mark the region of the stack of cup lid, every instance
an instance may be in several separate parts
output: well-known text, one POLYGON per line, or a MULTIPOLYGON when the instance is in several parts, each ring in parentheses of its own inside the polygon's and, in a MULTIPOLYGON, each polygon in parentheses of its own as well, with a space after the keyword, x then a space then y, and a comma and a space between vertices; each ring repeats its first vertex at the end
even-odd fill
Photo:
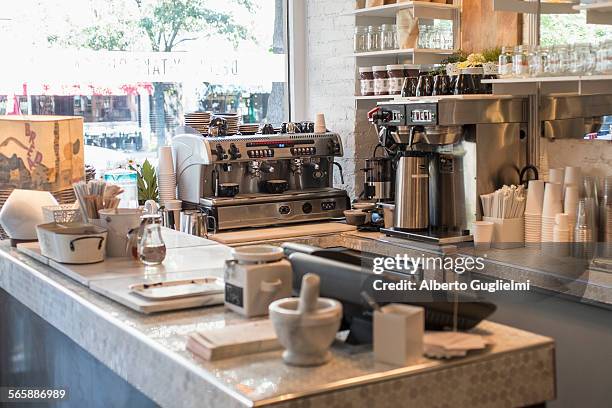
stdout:
POLYGON ((192 112, 185 114, 185 125, 190 127, 194 129, 203 135, 209 134, 208 133, 211 117, 211 112, 192 112))
POLYGON ((533 180, 529 182, 527 193, 527 199, 525 213, 525 238, 526 246, 536 247, 540 245, 541 240, 542 214, 545 183, 540 180, 533 180))
POLYGON ((170 146, 164 146, 159 148, 158 177, 158 184, 160 203, 161 205, 165 205, 167 201, 176 200, 176 174, 172 154, 172 150, 170 146))

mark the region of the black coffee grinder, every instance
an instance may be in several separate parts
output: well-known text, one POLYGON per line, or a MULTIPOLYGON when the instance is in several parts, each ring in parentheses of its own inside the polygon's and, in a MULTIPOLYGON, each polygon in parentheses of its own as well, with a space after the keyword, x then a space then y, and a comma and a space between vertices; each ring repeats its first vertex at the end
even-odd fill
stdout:
POLYGON ((392 202, 394 198, 394 172, 392 159, 388 157, 373 157, 365 160, 365 168, 361 169, 365 172, 365 178, 363 194, 363 199, 375 202, 392 202))

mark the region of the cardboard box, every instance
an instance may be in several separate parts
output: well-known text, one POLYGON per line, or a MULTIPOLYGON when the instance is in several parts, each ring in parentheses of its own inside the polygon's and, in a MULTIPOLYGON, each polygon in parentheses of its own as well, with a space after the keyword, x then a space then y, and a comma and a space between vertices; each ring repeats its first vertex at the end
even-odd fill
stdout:
POLYGON ((71 184, 85 179, 84 163, 83 117, 43 116, 0 116, 0 189, 10 189, 14 188, 40 190, 55 192, 72 187, 71 184))

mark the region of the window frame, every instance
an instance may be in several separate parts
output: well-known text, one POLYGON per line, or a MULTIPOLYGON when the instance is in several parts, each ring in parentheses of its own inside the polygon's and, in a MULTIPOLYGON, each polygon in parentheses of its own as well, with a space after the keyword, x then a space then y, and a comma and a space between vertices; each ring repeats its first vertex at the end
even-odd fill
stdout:
POLYGON ((306 103, 308 95, 307 84, 307 61, 306 10, 306 2, 301 0, 284 0, 287 12, 286 28, 287 26, 287 82, 288 86, 289 106, 288 113, 290 121, 297 121, 306 120, 306 103))

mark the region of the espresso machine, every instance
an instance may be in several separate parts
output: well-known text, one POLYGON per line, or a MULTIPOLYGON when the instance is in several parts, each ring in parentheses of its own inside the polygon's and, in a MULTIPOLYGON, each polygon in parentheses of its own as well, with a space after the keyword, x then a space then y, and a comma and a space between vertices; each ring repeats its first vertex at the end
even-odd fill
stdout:
POLYGON ((393 159, 395 171, 395 209, 393 227, 380 230, 387 235, 442 244, 458 243, 472 240, 470 233, 473 223, 483 216, 479 197, 506 184, 519 184, 520 170, 526 165, 527 149, 527 102, 525 98, 487 95, 459 96, 416 98, 401 98, 381 103, 367 115, 378 131, 380 143, 393 159))
POLYGON ((178 198, 182 200, 185 207, 194 207, 207 214, 210 229, 218 231, 248 227, 257 227, 343 217, 343 211, 351 207, 347 192, 333 187, 333 168, 338 167, 342 177, 341 166, 333 160, 344 155, 340 136, 334 133, 300 133, 295 134, 272 134, 247 136, 207 137, 196 135, 180 135, 173 138, 172 143, 177 170, 178 198))

